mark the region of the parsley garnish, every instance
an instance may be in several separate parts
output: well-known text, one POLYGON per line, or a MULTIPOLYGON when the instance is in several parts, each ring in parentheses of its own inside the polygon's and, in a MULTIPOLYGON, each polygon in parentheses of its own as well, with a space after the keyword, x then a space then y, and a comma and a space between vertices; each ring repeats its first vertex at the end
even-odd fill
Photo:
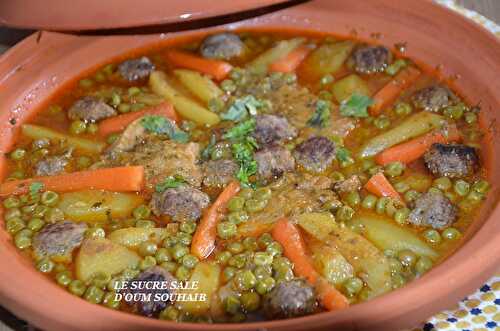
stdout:
POLYGON ((225 139, 238 140, 244 139, 246 137, 255 130, 256 120, 252 118, 235 126, 228 131, 228 132, 224 134, 223 138, 225 139))
POLYGON ((364 118, 369 116, 367 108, 374 103, 373 99, 367 96, 358 94, 353 94, 348 100, 344 101, 340 104, 340 114, 344 116, 364 118))
POLYGON ((348 162, 351 158, 351 154, 349 150, 347 148, 343 147, 337 147, 336 153, 336 157, 338 161, 343 162, 348 162))
POLYGON ((142 118, 141 121, 142 126, 147 130, 153 133, 160 135, 167 135, 171 139, 175 141, 185 143, 189 141, 189 135, 185 132, 179 129, 169 120, 161 116, 155 115, 147 115, 142 118))
POLYGON ((44 185, 43 183, 39 182, 32 182, 29 186, 29 193, 31 197, 33 197, 37 194, 43 189, 44 185))
POLYGON ((170 188, 177 188, 185 184, 186 182, 182 177, 178 176, 172 176, 167 178, 162 182, 157 184, 156 184, 155 188, 156 192, 161 193, 170 188))
POLYGON ((330 102, 325 100, 318 100, 316 103, 316 109, 315 111, 308 121, 308 125, 316 127, 326 127, 330 118, 330 114, 331 106, 330 102))
POLYGON ((221 113, 221 118, 224 120, 228 120, 232 121, 239 122, 246 119, 249 115, 253 116, 257 115, 257 110, 262 107, 263 107, 263 103, 252 95, 247 95, 247 96, 235 100, 234 102, 229 108, 226 113, 221 113))

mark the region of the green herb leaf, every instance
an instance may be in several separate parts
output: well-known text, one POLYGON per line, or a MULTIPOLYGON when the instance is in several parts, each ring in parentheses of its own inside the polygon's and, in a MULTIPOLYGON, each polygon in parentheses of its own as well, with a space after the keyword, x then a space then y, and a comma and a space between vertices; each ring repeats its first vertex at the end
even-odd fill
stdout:
POLYGON ((331 105, 329 101, 319 99, 316 103, 316 109, 312 116, 311 117, 307 122, 309 126, 320 127, 326 127, 328 124, 330 117, 331 105))
POLYGON ((365 95, 353 94, 348 100, 341 103, 340 108, 340 114, 344 116, 364 118, 369 116, 367 108, 374 103, 373 99, 365 95))
POLYGON ((225 133, 223 137, 224 139, 239 140, 245 139, 247 136, 255 130, 256 122, 257 121, 253 118, 250 119, 245 121, 233 127, 227 132, 225 133))
POLYGON ((189 141, 189 135, 185 132, 176 127, 172 122, 164 117, 156 115, 148 115, 141 118, 141 123, 145 129, 153 133, 160 135, 166 135, 171 139, 180 142, 185 143, 189 141))
POLYGON ((170 188, 176 188, 181 186, 185 184, 186 182, 182 177, 178 176, 173 176, 166 178, 163 182, 156 184, 155 188, 156 192, 161 193, 170 188))
POLYGON ((348 162, 351 158, 351 153, 347 148, 343 147, 337 147, 336 153, 336 157, 338 161, 343 162, 348 162))
POLYGON ((249 115, 253 116, 257 115, 257 110, 263 106, 263 102, 257 99, 252 95, 247 95, 247 96, 235 100, 234 102, 229 108, 226 113, 221 113, 221 119, 239 122, 246 119, 249 115))
POLYGON ((211 155, 212 152, 216 144, 216 136, 212 134, 209 142, 207 146, 203 149, 201 153, 201 157, 203 160, 207 160, 210 159, 211 155))
POLYGON ((32 182, 29 187, 29 194, 32 196, 34 196, 42 190, 44 186, 44 184, 40 182, 32 182))

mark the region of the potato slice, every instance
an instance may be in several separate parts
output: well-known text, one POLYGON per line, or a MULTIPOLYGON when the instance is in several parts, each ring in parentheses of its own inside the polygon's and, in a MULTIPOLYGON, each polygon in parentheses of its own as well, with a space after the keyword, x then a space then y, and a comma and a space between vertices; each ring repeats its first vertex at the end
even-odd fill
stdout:
POLYGON ((305 213, 295 217, 300 227, 308 233, 317 239, 323 241, 327 239, 329 234, 337 227, 334 216, 330 213, 326 212, 322 213, 305 213))
POLYGON ((335 286, 340 286, 348 279, 354 276, 354 268, 336 248, 332 246, 322 245, 312 245, 311 250, 313 258, 313 262, 316 269, 322 276, 335 286))
POLYGON ((150 241, 157 243, 161 242, 168 234, 168 230, 165 228, 143 228, 129 227, 131 228, 118 229, 109 234, 108 239, 117 244, 125 246, 129 248, 134 248, 141 244, 141 243, 149 240, 150 241))
POLYGON ((343 42, 331 43, 327 43, 321 46, 311 53, 311 54, 306 60, 303 65, 307 72, 319 78, 327 74, 335 74, 343 65, 354 47, 354 43, 351 41, 341 41, 343 42))
POLYGON ((346 77, 341 79, 333 84, 332 88, 332 92, 334 96, 338 103, 348 100, 353 94, 368 96, 372 95, 367 83, 367 82, 357 75, 351 74, 346 77))
POLYGON ((138 265, 140 258, 136 253, 123 246, 114 243, 110 240, 103 238, 99 238, 97 239, 86 239, 82 245, 76 259, 76 274, 78 279, 87 282, 94 276, 101 273, 107 275, 112 276, 121 272, 127 268, 132 268, 138 265))

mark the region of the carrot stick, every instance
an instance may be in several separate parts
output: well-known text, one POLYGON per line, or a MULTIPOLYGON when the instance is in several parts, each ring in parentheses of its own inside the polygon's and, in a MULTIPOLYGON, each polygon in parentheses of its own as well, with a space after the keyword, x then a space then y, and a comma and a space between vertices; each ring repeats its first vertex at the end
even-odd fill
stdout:
POLYGON ((420 71, 413 67, 408 67, 397 74, 395 78, 388 83, 374 95, 373 99, 373 103, 370 107, 370 111, 371 115, 377 115, 381 112, 383 108, 390 104, 402 91, 410 86, 420 75, 420 71))
POLYGON ((274 72, 278 72, 287 73, 295 71, 297 68, 312 50, 313 49, 305 45, 303 45, 298 47, 289 53, 284 57, 276 61, 269 66, 269 71, 274 72))
POLYGON ((165 102, 160 105, 145 109, 140 111, 132 112, 112 117, 104 120, 100 122, 99 127, 99 134, 104 137, 110 134, 122 131, 131 123, 137 119, 146 115, 154 115, 163 116, 172 120, 175 122, 179 122, 179 117, 170 103, 165 102))
POLYGON ((435 130, 414 139, 387 149, 380 153, 374 158, 378 165, 385 165, 389 163, 398 161, 404 163, 409 163, 418 159, 435 143, 445 143, 460 140, 460 135, 455 125, 451 125, 447 130, 446 136, 441 130, 435 130))
POLYGON ((87 189, 98 189, 114 191, 139 191, 143 189, 144 183, 144 170, 142 166, 123 166, 125 167, 106 168, 76 172, 52 176, 36 177, 28 179, 9 181, 0 184, 0 196, 4 196, 12 194, 17 195, 28 193, 30 185, 35 182, 42 183, 44 190, 49 190, 59 192, 66 192, 87 189))
POLYGON ((349 305, 347 298, 318 274, 306 252, 305 244, 298 228, 292 223, 285 218, 281 218, 275 225, 272 231, 272 237, 283 246, 284 254, 293 264, 294 272, 301 277, 304 277, 311 285, 315 286, 321 300, 323 306, 329 310, 335 310, 345 308, 349 305))
POLYGON ((169 62, 175 66, 181 67, 194 70, 203 73, 210 75, 219 81, 224 79, 229 73, 232 69, 232 65, 226 62, 218 60, 207 59, 190 54, 185 52, 175 50, 171 50, 167 52, 166 56, 169 62))
POLYGON ((240 186, 236 180, 227 185, 214 202, 205 212, 197 228, 192 240, 191 249, 191 253, 201 259, 205 259, 212 253, 215 248, 217 225, 222 215, 221 214, 225 208, 229 200, 239 192, 240 186))
POLYGON ((389 197, 403 201, 400 196, 398 192, 394 189, 392 185, 387 179, 382 172, 378 172, 378 173, 372 176, 364 186, 366 190, 380 197, 389 197))

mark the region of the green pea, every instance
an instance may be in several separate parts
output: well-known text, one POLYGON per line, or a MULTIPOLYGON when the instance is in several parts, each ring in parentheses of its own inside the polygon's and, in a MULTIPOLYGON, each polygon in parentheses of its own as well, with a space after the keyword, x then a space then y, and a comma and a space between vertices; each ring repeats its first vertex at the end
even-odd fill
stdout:
POLYGON ((42 219, 38 218, 34 218, 30 220, 27 225, 27 228, 34 232, 39 231, 45 224, 45 223, 42 219))
POLYGON ((238 297, 234 295, 230 295, 226 297, 224 301, 224 307, 225 311, 231 314, 235 314, 239 312, 241 305, 241 303, 238 297))
POLYGON ((290 85, 291 84, 295 83, 297 80, 297 75, 295 73, 291 72, 284 74, 284 76, 285 82, 290 85))
POLYGON ((173 258, 178 261, 179 260, 185 255, 189 253, 189 249, 185 245, 179 244, 175 244, 175 245, 172 249, 171 253, 173 258))
POLYGON ((69 287, 68 288, 71 293, 77 296, 81 296, 85 293, 86 289, 86 287, 84 283, 82 281, 78 280, 73 280, 69 285, 69 287))
POLYGON ((92 284, 97 287, 101 288, 105 288, 110 281, 111 279, 110 275, 109 275, 105 273, 97 273, 92 280, 92 284))
POLYGON ((145 104, 141 103, 133 103, 135 104, 131 104, 131 106, 130 110, 133 112, 135 112, 141 110, 145 107, 145 104))
POLYGON ((410 190, 406 192, 405 191, 404 198, 407 203, 409 203, 417 199, 420 195, 420 193, 418 191, 414 190, 410 190))
POLYGON ((405 278, 400 274, 399 273, 397 274, 392 275, 391 280, 393 289, 395 289, 400 288, 404 286, 406 282, 405 278))
POLYGON ((35 204, 31 204, 33 205, 27 205, 22 207, 21 210, 24 215, 30 215, 36 210, 34 209, 38 206, 35 204))
POLYGON ((236 224, 235 224, 231 222, 220 222, 217 226, 217 232, 219 237, 223 239, 229 239, 233 237, 237 234, 237 229, 236 224))
MULTIPOLYGON (((272 269, 271 265, 257 265, 253 270, 253 272, 258 281, 260 281, 272 275, 272 269)), ((255 264, 255 259, 254 262, 255 264)))
POLYGON ((137 87, 133 86, 134 87, 130 87, 127 92, 129 96, 133 96, 137 95, 141 93, 141 89, 137 87))
POLYGON ((228 265, 236 268, 240 269, 244 267, 247 261, 247 256, 244 254, 239 254, 232 256, 228 261, 228 265))
POLYGON ((343 285, 345 289, 348 294, 353 296, 360 292, 363 287, 363 282, 360 278, 356 277, 354 277, 347 279, 343 284, 343 285))
POLYGON ((441 177, 439 178, 434 180, 433 184, 432 185, 437 188, 443 191, 447 191, 448 190, 452 187, 452 183, 450 179, 447 177, 441 177))
POLYGON ((120 103, 117 108, 120 113, 127 113, 131 111, 131 105, 127 103, 120 103))
POLYGON ((450 106, 444 109, 443 114, 447 117, 453 120, 456 120, 461 119, 464 113, 464 106, 459 104, 457 105, 450 106))
POLYGON ((217 253, 217 254, 215 258, 217 262, 218 263, 223 265, 227 264, 228 260, 232 257, 232 254, 228 251, 224 251, 217 253))
POLYGON ((160 263, 171 261, 172 257, 168 249, 162 247, 157 250, 155 254, 155 258, 157 262, 157 264, 162 264, 160 263))
POLYGON ((417 259, 417 257, 415 253, 414 253, 410 250, 403 250, 398 253, 398 257, 403 266, 408 267, 412 267, 415 263, 417 259))
POLYGON ((386 116, 382 115, 374 119, 373 123, 376 128, 381 130, 385 129, 389 127, 391 123, 389 119, 386 116))
POLYGON ((233 279, 233 283, 236 289, 240 290, 241 291, 248 291, 252 289, 257 283, 257 280, 254 274, 249 270, 245 270, 236 274, 234 278, 233 279))
POLYGON ((332 200, 328 200, 323 204, 322 209, 329 211, 335 211, 339 209, 343 205, 342 202, 336 199, 330 199, 332 200))
POLYGON ((250 199, 245 202, 245 204, 246 210, 249 212, 257 212, 262 210, 266 207, 267 203, 267 200, 262 200, 250 199))
POLYGON ((407 103, 404 102, 396 104, 394 110, 397 115, 404 116, 409 114, 412 112, 412 108, 410 104, 408 103, 407 103))
POLYGON ((111 99, 110 104, 115 107, 117 107, 121 102, 121 98, 119 94, 115 92, 113 92, 112 96, 111 94, 111 99))
POLYGON ((160 266, 163 268, 167 271, 173 274, 176 270, 178 266, 177 263, 176 263, 172 261, 168 261, 166 262, 162 262, 160 266))
POLYGON ((256 190, 253 195, 254 199, 259 200, 268 200, 271 198, 272 194, 272 192, 270 188, 263 187, 256 190))
POLYGON ((397 59, 391 64, 386 67, 385 70, 386 73, 391 76, 395 76, 400 70, 407 66, 407 62, 403 59, 397 59))
POLYGON ((258 293, 252 292, 246 292, 248 293, 243 293, 240 298, 241 304, 244 310, 248 312, 252 312, 257 310, 259 308, 260 304, 260 297, 258 293))
POLYGON ((21 148, 16 148, 15 150, 10 153, 10 158, 13 160, 18 161, 23 159, 26 155, 26 150, 25 150, 21 148))
POLYGON ((9 196, 3 201, 3 205, 6 209, 17 208, 21 206, 21 201, 15 196, 9 196))
POLYGON ((241 210, 243 209, 245 204, 245 200, 244 198, 239 196, 234 196, 236 197, 231 198, 228 203, 228 210, 232 212, 236 212, 241 210))
POLYGON ((407 207, 399 209, 394 213, 394 220, 398 223, 402 225, 407 223, 407 220, 410 213, 410 211, 407 207))
POLYGON ((156 252, 158 248, 156 244, 152 242, 148 241, 145 241, 140 244, 138 249, 139 253, 143 256, 150 256, 155 255, 156 252))
POLYGON ((355 210, 348 206, 343 206, 337 210, 336 214, 336 218, 340 221, 344 221, 344 222, 349 220, 354 216, 355 210))
POLYGON ((155 222, 150 220, 141 219, 136 221, 135 226, 138 228, 154 228, 156 224, 155 222))
POLYGON ((176 321, 179 319, 180 315, 180 311, 176 308, 173 306, 168 306, 168 307, 161 311, 159 317, 161 320, 165 320, 176 321))
POLYGON ((259 246, 261 249, 265 249, 270 243, 274 242, 274 241, 272 237, 269 233, 264 233, 258 238, 257 242, 259 246))
POLYGON ((228 266, 224 268, 223 273, 223 282, 226 283, 234 277, 237 271, 237 268, 230 266, 228 266))
POLYGON ((91 79, 83 79, 79 81, 79 86, 86 89, 92 87, 94 83, 91 79))
POLYGON ((85 292, 84 295, 84 299, 92 303, 93 303, 97 304, 101 302, 104 296, 104 291, 101 289, 95 286, 89 286, 85 292))
POLYGON ((233 254, 238 254, 244 251, 244 247, 242 243, 238 242, 233 242, 227 245, 227 250, 233 254))
POLYGON ((421 256, 418 260, 415 265, 415 271, 419 274, 423 274, 432 268, 433 264, 432 260, 429 257, 425 256, 421 256))
POLYGON ((54 263, 48 258, 42 258, 37 264, 37 266, 36 266, 39 271, 43 273, 50 273, 54 267, 54 263))
POLYGON ((246 222, 249 218, 249 215, 244 211, 237 211, 229 213, 227 217, 229 222, 230 222, 237 225, 238 224, 246 222))
POLYGON ((489 191, 490 187, 490 184, 485 180, 480 180, 476 182, 475 182, 472 187, 473 190, 479 192, 477 193, 485 194, 489 191))
POLYGON ((263 295, 271 291, 274 287, 276 283, 275 279, 271 277, 268 277, 258 282, 256 286, 256 291, 261 295, 263 295))
POLYGON ((26 227, 25 222, 19 217, 14 217, 7 220, 6 221, 6 229, 10 234, 14 234, 26 227))
POLYGON ((274 257, 282 254, 283 250, 282 246, 277 242, 271 242, 266 248, 266 252, 270 254, 270 255, 274 257))
POLYGON ((14 238, 14 242, 16 247, 20 249, 25 249, 31 246, 31 235, 28 235, 28 232, 23 232, 28 230, 30 234, 32 230, 25 229, 18 232, 17 233, 14 238))
POLYGON ((477 191, 473 190, 471 190, 467 196, 466 199, 470 201, 470 202, 477 203, 481 202, 484 198, 484 195, 481 193, 477 191))
POLYGON ((89 134, 93 135, 97 133, 99 129, 98 125, 94 123, 90 123, 87 125, 86 132, 89 134))
POLYGON ((156 265, 156 259, 152 256, 147 256, 142 260, 141 260, 139 264, 139 268, 142 270, 145 270, 150 268, 156 265))
POLYGON ((403 266, 399 260, 395 258, 391 258, 389 259, 389 263, 390 269, 392 274, 401 273, 403 269, 403 266))
POLYGON ((85 169, 89 167, 91 165, 92 161, 90 157, 86 156, 79 156, 76 160, 76 165, 78 169, 85 169))
POLYGON ((44 220, 48 223, 55 223, 55 222, 64 220, 64 213, 59 208, 55 208, 55 207, 50 209, 45 213, 44 218, 44 220))
POLYGON ((50 191, 46 191, 42 193, 41 198, 41 203, 45 205, 51 207, 57 204, 58 200, 59 200, 59 196, 56 192, 50 191))
POLYGON ((269 254, 265 252, 256 252, 254 256, 254 264, 258 266, 262 266, 271 265, 273 262, 273 255, 269 254))
POLYGON ((292 269, 283 269, 275 272, 275 280, 279 283, 283 281, 289 281, 293 279, 294 277, 294 275, 292 269))
POLYGON ((176 236, 177 236, 178 242, 187 246, 189 246, 191 243, 192 239, 192 235, 183 232, 179 232, 176 236))
POLYGON ((72 281, 71 274, 69 271, 63 271, 56 274, 56 280, 58 284, 64 287, 67 287, 71 282, 72 281))
POLYGON ((442 239, 440 233, 437 231, 433 229, 428 229, 423 232, 423 234, 422 234, 426 241, 432 244, 438 244, 440 243, 442 239))
POLYGON ((106 77, 104 73, 102 72, 97 72, 94 77, 94 78, 97 82, 101 82, 101 83, 105 81, 106 79, 106 77))
POLYGON ((245 249, 246 250, 251 252, 256 251, 259 247, 256 239, 252 237, 248 237, 243 240, 243 245, 245 249))
POLYGON ((352 191, 348 193, 347 194, 344 199, 347 204, 352 207, 354 207, 358 206, 361 202, 361 198, 358 192, 356 191, 352 191))
POLYGON ((18 208, 12 208, 8 210, 4 213, 4 219, 7 220, 14 218, 17 218, 22 216, 21 210, 18 208))
POLYGON ((330 174, 330 179, 331 177, 332 181, 337 182, 345 180, 345 177, 341 172, 335 171, 330 174))
POLYGON ((163 242, 163 247, 168 248, 173 248, 178 242, 177 238, 172 236, 170 236, 166 238, 165 239, 163 242))
POLYGON ((145 205, 140 205, 134 209, 132 213, 134 218, 138 220, 142 219, 146 219, 150 217, 151 212, 150 208, 145 205))
POLYGON ((112 292, 107 292, 104 296, 102 302, 103 304, 109 308, 116 309, 118 309, 120 305, 120 301, 118 300, 116 300, 116 293, 112 292))
POLYGON ((456 229, 452 227, 446 228, 448 229, 443 230, 441 234, 444 239, 447 240, 454 240, 458 239, 461 235, 461 233, 456 229))
POLYGON ((106 234, 104 229, 103 229, 99 227, 90 227, 92 228, 88 228, 85 233, 86 238, 95 239, 100 238, 104 238, 106 234))
POLYGON ((285 257, 275 257, 272 264, 274 270, 278 271, 279 270, 292 268, 293 265, 289 259, 285 257))
POLYGON ((86 129, 87 124, 84 122, 80 120, 74 120, 70 125, 69 131, 71 134, 75 134, 78 135, 84 133, 86 129))
POLYGON ((467 195, 469 192, 470 188, 470 184, 467 182, 463 180, 459 179, 460 180, 455 181, 454 186, 454 192, 458 195, 462 197, 467 195))
POLYGON ((189 279, 191 273, 190 269, 183 265, 182 265, 178 267, 175 273, 176 278, 182 281, 185 281, 189 279))
POLYGON ((395 189, 398 193, 404 193, 410 189, 410 188, 409 184, 403 181, 393 184, 395 189))
POLYGON ((240 191, 239 196, 245 199, 249 199, 252 198, 253 194, 254 194, 254 190, 250 188, 244 188, 240 191))
POLYGON ((187 234, 193 234, 195 231, 197 226, 195 222, 182 222, 179 227, 179 230, 187 234))
POLYGON ((221 82, 220 86, 223 91, 230 93, 235 92, 237 87, 233 80, 227 79, 226 79, 221 82))
POLYGON ((34 217, 42 218, 49 209, 50 208, 45 205, 37 205, 33 211, 32 214, 33 218, 34 217))
POLYGON ((183 266, 189 269, 190 269, 194 268, 199 261, 199 259, 195 256, 190 254, 186 254, 188 255, 183 256, 181 262, 183 266))
POLYGON ((399 162, 392 162, 388 164, 387 164, 384 169, 384 173, 391 177, 396 177, 402 175, 404 171, 405 167, 405 166, 403 163, 399 162))
POLYGON ((464 119, 467 124, 472 124, 476 122, 477 120, 477 115, 475 113, 471 112, 466 112, 465 115, 464 119))

